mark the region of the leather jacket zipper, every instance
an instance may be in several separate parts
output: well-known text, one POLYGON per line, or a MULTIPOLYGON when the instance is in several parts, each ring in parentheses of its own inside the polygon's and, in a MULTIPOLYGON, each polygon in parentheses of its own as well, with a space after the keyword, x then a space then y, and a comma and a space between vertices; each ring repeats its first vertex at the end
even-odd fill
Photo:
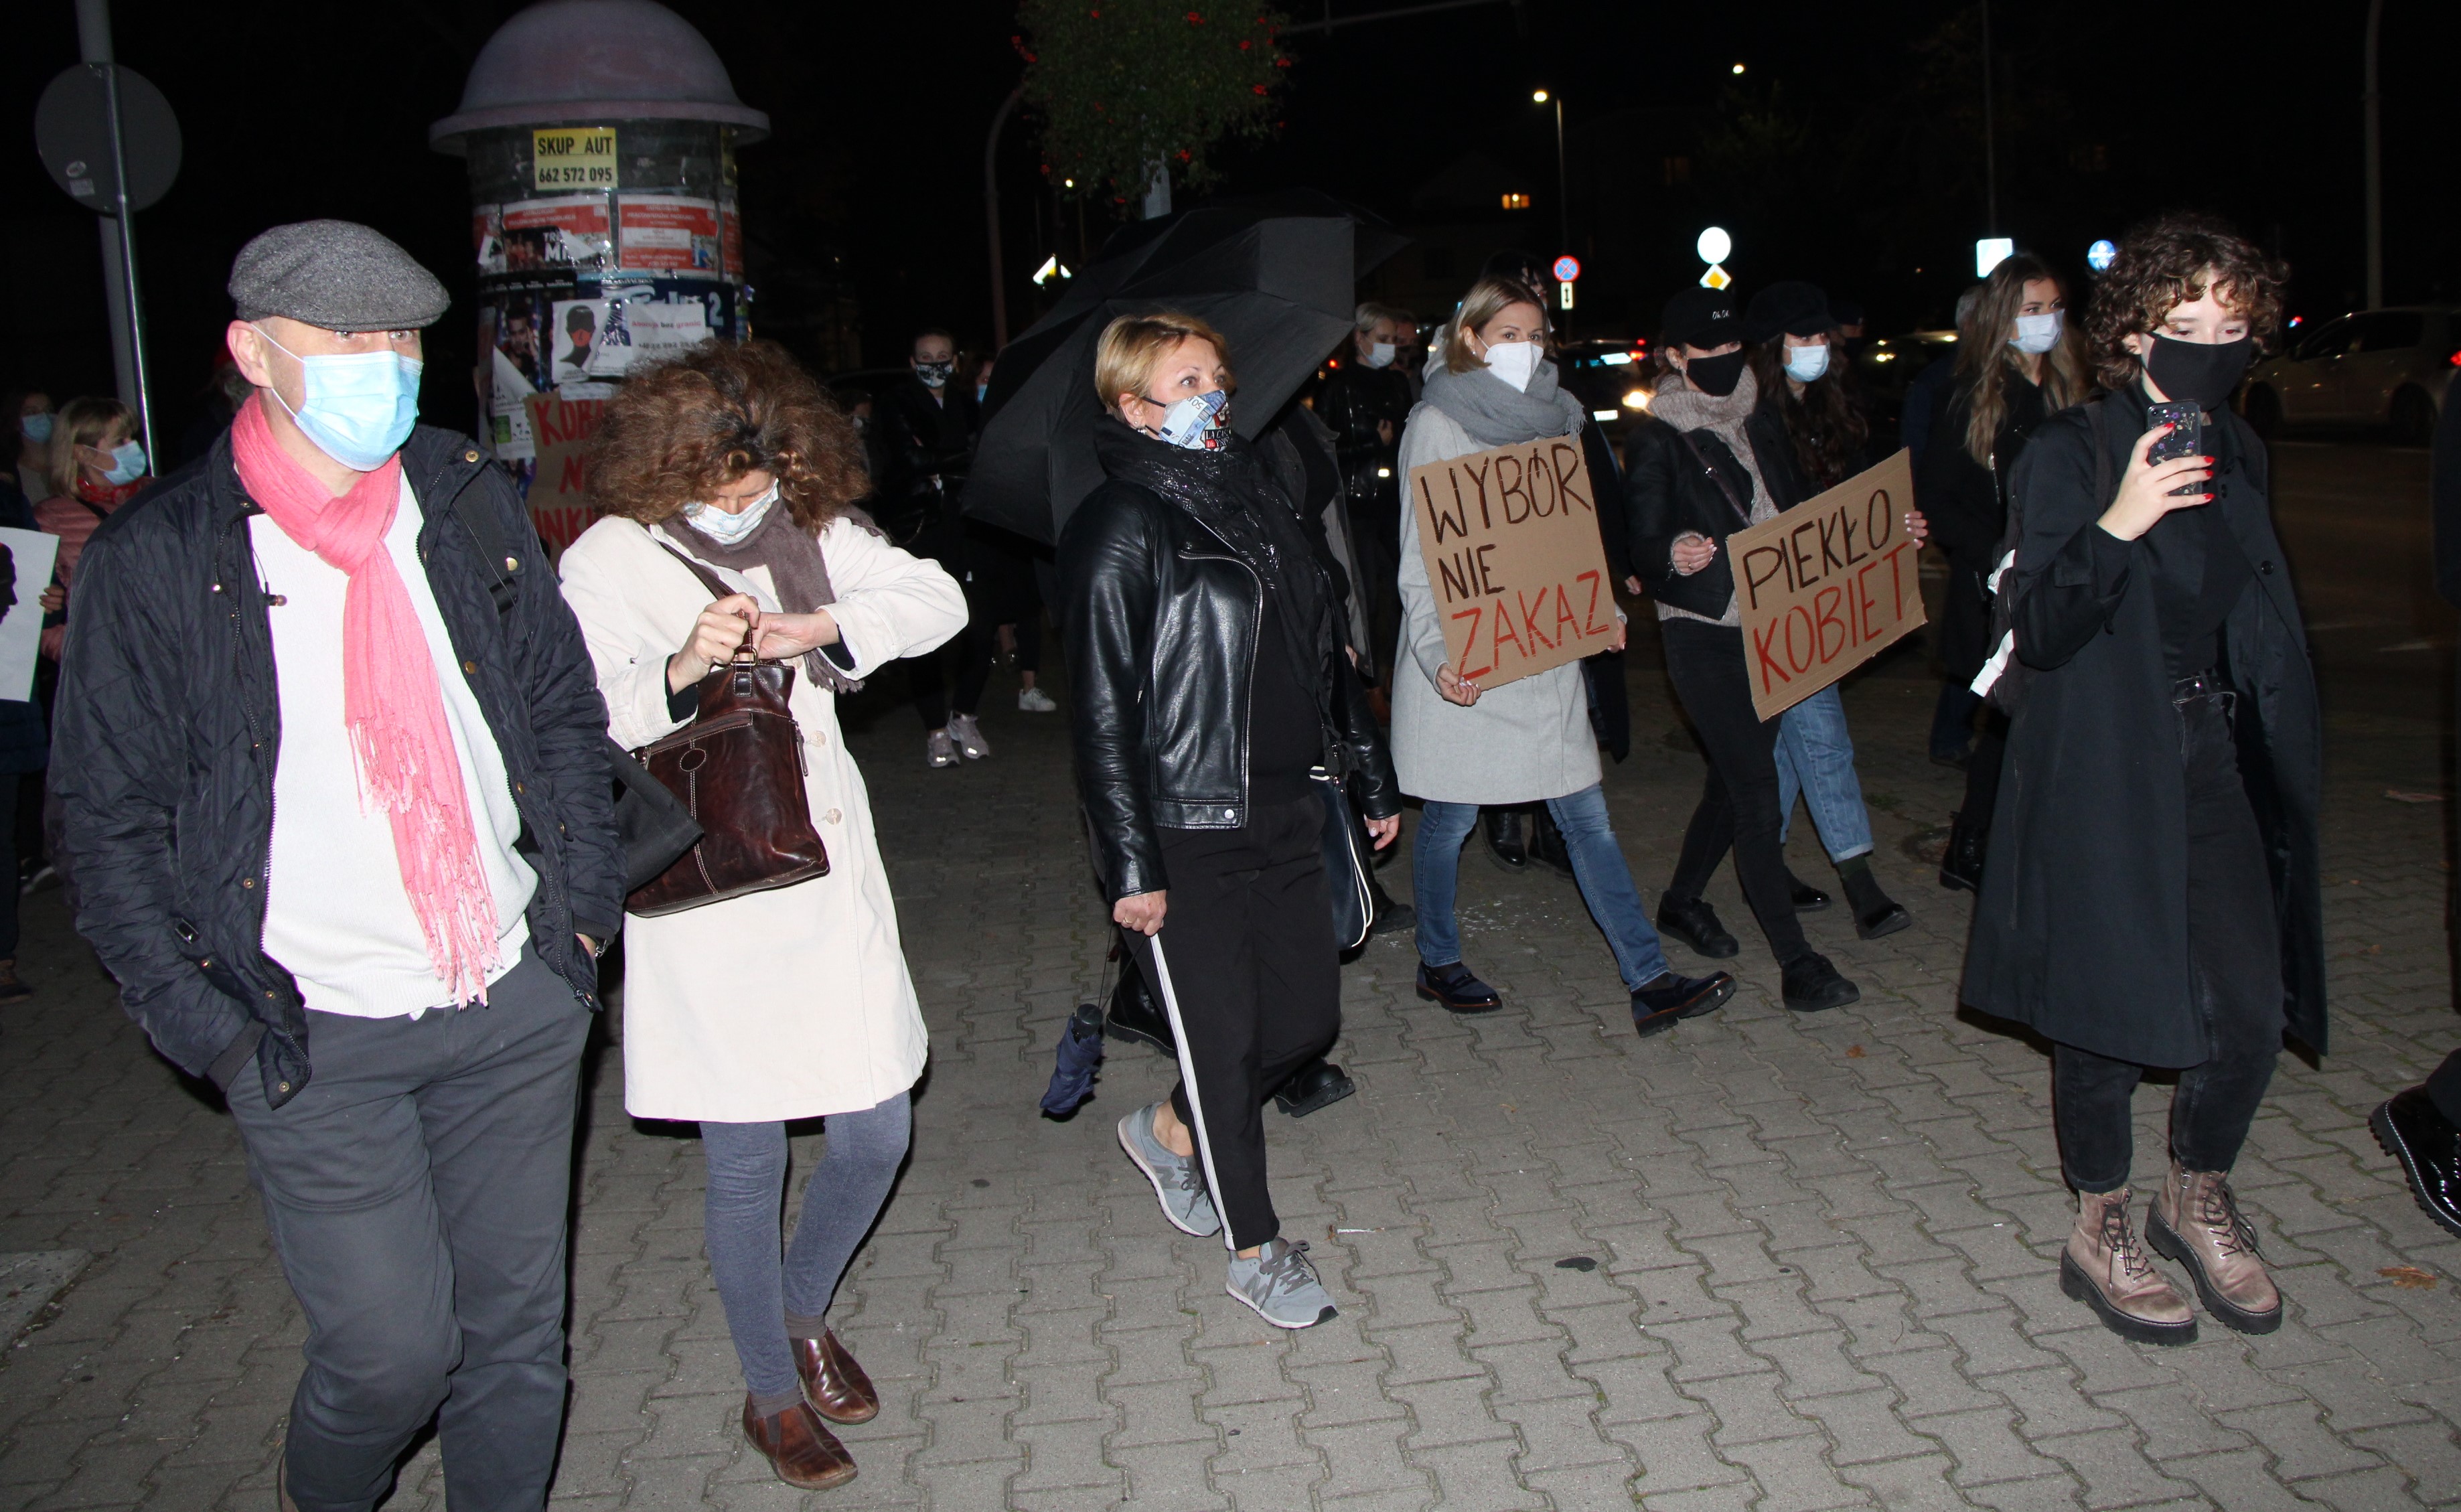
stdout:
POLYGON ((1247 688, 1241 713, 1241 727, 1244 736, 1240 753, 1240 808, 1244 819, 1251 807, 1250 761, 1253 736, 1252 709, 1255 659, 1260 642, 1264 591, 1261 576, 1245 561, 1231 553, 1205 553, 1185 545, 1179 553, 1184 561, 1210 560, 1230 563, 1248 574, 1254 586, 1249 652, 1247 688))

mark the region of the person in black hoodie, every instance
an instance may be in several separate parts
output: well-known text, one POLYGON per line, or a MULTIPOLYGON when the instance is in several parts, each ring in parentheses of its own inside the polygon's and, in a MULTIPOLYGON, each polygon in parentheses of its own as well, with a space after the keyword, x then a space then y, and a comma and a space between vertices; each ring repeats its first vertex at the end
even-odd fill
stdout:
POLYGON ((878 495, 884 526, 892 540, 911 552, 936 561, 969 592, 969 625, 954 642, 961 669, 952 700, 945 665, 946 648, 906 661, 911 697, 927 732, 927 764, 943 769, 991 754, 974 718, 993 660, 997 607, 984 603, 986 583, 973 569, 977 548, 959 511, 962 494, 980 423, 972 387, 957 384, 954 338, 937 328, 917 335, 909 361, 913 376, 882 395, 879 421, 890 466, 878 495))
POLYGON ((1935 713, 1930 747, 1934 760, 1963 764, 1968 777, 1965 801, 1952 816, 1951 836, 1940 868, 1942 885, 1979 887, 2007 726, 2004 713, 1985 712, 1981 737, 1968 753, 1966 743, 1980 698, 1969 688, 1987 656, 1988 581, 2001 552, 2006 518, 2006 482, 2032 434, 2052 415, 2083 400, 2092 386, 2083 346, 2066 325, 2065 287, 2045 263, 2020 252, 2000 263, 1971 304, 1958 348, 1958 363, 1938 442, 1924 456, 1916 476, 1916 497, 1949 559, 1950 574, 1937 638, 1945 680, 1935 713))
POLYGON ((1228 420, 1232 376, 1223 339, 1200 319, 1167 312, 1114 319, 1097 343, 1096 382, 1106 412, 1094 439, 1106 479, 1069 518, 1059 541, 1078 782, 1105 898, 1172 1025, 1182 1078, 1169 1097, 1125 1116, 1117 1134, 1176 1228, 1201 1236, 1220 1231, 1230 1253, 1226 1290, 1279 1329, 1306 1329, 1337 1314, 1300 1243, 1281 1237, 1267 1184, 1260 1105, 1269 1091, 1332 1044, 1339 1030, 1338 961, 1324 867, 1325 797, 1316 775, 1358 777, 1368 829, 1380 849, 1398 835, 1400 800, 1390 763, 1342 645, 1333 586, 1289 499, 1228 420))

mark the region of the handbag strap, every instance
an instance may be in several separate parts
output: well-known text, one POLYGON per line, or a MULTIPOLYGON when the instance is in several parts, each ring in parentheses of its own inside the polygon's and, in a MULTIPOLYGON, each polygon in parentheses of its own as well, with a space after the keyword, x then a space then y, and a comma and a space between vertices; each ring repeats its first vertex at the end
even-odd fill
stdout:
POLYGON ((661 547, 681 564, 717 598, 720 599, 735 595, 739 591, 726 584, 713 569, 679 549, 670 542, 662 538, 658 543, 661 547))
POLYGON ((1750 522, 1750 513, 1730 483, 1714 466, 1701 450, 1689 433, 1679 430, 1677 434, 1683 446, 1723 495, 1742 522, 1747 526, 1750 522))

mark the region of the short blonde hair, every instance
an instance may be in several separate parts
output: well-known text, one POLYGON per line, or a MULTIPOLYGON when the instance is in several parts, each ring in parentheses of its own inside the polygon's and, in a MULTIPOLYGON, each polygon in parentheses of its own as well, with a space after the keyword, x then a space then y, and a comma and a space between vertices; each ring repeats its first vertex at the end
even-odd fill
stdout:
POLYGON ((1489 277, 1479 280, 1471 288, 1443 331, 1443 360, 1446 371, 1456 374, 1473 372, 1484 366, 1484 359, 1470 351, 1466 334, 1481 329, 1512 304, 1529 304, 1539 310, 1543 349, 1552 351, 1552 320, 1545 307, 1530 287, 1515 281, 1489 277))
POLYGON ((1220 333, 1199 317, 1166 310, 1145 315, 1128 315, 1116 318, 1102 332, 1095 356, 1095 383, 1104 411, 1118 416, 1118 395, 1125 392, 1143 394, 1156 367, 1185 340, 1197 339, 1212 345, 1224 369, 1226 389, 1236 389, 1228 347, 1220 333))
POLYGON ((135 412, 115 397, 87 396, 75 398, 61 408, 55 420, 50 458, 49 480, 55 496, 75 499, 80 465, 75 454, 77 447, 99 447, 99 442, 117 428, 125 427, 130 438, 135 438, 135 412))

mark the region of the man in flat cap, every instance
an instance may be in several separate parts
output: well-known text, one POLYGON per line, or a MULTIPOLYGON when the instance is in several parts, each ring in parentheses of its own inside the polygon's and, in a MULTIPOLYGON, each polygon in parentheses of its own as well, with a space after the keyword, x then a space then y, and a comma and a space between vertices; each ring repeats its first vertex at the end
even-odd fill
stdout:
POLYGON ((621 922, 622 871, 602 750, 607 718, 585 647, 509 479, 463 436, 416 424, 422 330, 447 309, 443 287, 395 244, 365 226, 325 220, 276 227, 249 242, 233 265, 228 351, 255 392, 209 454, 99 527, 81 561, 59 687, 54 772, 81 897, 77 919, 160 1053, 221 1088, 243 1136, 275 1245, 310 1326, 280 1472, 284 1503, 310 1512, 366 1508, 389 1490, 398 1454, 438 1410, 450 1501, 458 1512, 544 1505, 567 1391, 565 1226, 580 1053, 596 998, 595 952, 621 922))

